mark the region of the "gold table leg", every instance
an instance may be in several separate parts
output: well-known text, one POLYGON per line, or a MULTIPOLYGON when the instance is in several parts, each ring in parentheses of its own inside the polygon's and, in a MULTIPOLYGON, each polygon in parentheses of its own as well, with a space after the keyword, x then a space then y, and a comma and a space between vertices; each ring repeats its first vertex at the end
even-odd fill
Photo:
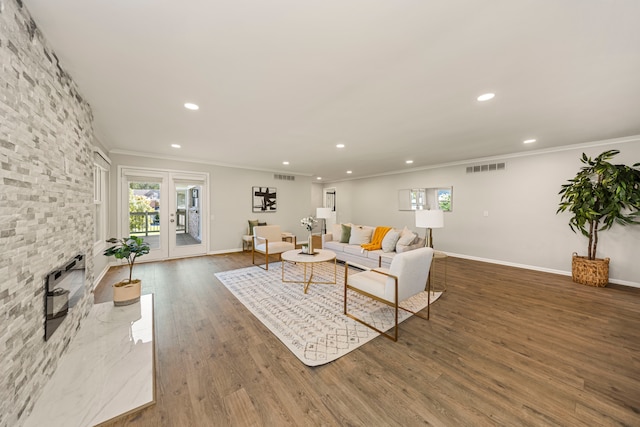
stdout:
MULTIPOLYGON (((282 272, 281 279, 283 283, 300 283, 304 284, 304 293, 306 294, 310 285, 312 284, 337 284, 337 259, 333 257, 334 265, 334 277, 333 281, 313 281, 314 267, 314 263, 304 263, 303 277, 303 281, 289 280, 285 280, 285 274, 284 263, 289 261, 284 260, 281 264, 282 268, 282 272), (309 278, 307 280, 307 264, 311 264, 311 272, 309 278)), ((329 260, 321 262, 327 262, 331 260, 329 260)), ((296 264, 296 261, 291 263, 296 264)))

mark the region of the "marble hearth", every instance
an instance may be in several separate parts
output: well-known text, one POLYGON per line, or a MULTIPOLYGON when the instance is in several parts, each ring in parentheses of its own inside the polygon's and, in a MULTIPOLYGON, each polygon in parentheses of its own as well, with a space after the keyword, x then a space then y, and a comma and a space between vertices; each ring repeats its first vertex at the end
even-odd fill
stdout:
POLYGON ((153 310, 153 295, 142 295, 139 303, 115 308, 112 302, 96 304, 82 325, 66 354, 62 357, 54 374, 43 390, 24 426, 94 426, 122 415, 130 413, 155 403, 155 364, 153 310))

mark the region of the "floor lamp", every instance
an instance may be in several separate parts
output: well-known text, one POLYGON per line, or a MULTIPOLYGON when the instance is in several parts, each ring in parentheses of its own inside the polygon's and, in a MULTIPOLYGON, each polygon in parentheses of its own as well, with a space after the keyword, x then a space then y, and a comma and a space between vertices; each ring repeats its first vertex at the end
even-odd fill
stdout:
POLYGON ((425 246, 433 248, 432 228, 444 228, 444 212, 441 210, 415 210, 415 224, 417 228, 425 228, 425 246))
POLYGON ((323 220, 322 233, 322 234, 326 234, 326 219, 331 218, 331 212, 332 212, 331 208, 318 207, 316 213, 316 218, 321 219, 323 220))

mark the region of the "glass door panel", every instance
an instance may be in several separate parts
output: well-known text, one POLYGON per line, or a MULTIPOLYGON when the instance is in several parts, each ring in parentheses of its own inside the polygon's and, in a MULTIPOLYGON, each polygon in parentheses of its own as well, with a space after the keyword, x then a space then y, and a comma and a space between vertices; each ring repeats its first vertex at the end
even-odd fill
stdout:
POLYGON ((176 221, 175 242, 176 246, 198 245, 202 243, 202 236, 201 232, 202 225, 201 210, 199 204, 200 194, 203 188, 199 185, 187 185, 176 183, 176 221))
POLYGON ((120 218, 118 230, 119 237, 132 235, 142 237, 145 242, 149 244, 151 251, 140 260, 144 262, 155 260, 166 259, 169 255, 167 216, 167 204, 168 175, 162 171, 127 169, 121 169, 121 182, 119 187, 119 206, 120 218))
POLYGON ((161 198, 160 183, 156 182, 136 181, 128 181, 129 235, 133 235, 141 237, 149 244, 151 249, 157 249, 161 247, 160 242, 160 237, 162 229, 160 212, 161 198))

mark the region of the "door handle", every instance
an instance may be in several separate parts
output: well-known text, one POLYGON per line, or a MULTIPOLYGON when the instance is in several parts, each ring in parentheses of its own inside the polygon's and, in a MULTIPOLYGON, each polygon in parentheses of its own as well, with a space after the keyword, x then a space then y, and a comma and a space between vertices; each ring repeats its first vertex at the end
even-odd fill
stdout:
POLYGON ((172 222, 172 223, 176 221, 173 219, 171 219, 170 222, 172 222))

